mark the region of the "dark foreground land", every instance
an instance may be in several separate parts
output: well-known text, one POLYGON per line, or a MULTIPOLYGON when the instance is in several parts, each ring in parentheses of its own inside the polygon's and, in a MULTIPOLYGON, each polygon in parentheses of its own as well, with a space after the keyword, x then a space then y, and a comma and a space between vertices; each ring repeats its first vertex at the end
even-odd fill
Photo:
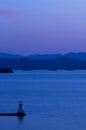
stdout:
POLYGON ((12 69, 6 68, 0 68, 0 73, 13 73, 12 69))

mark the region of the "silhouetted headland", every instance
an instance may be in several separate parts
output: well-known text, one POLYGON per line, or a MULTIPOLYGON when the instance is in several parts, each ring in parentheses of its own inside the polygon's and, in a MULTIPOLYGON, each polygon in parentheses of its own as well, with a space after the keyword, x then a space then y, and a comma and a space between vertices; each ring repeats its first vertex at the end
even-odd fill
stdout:
POLYGON ((13 70, 8 68, 0 68, 0 73, 13 73, 13 70))

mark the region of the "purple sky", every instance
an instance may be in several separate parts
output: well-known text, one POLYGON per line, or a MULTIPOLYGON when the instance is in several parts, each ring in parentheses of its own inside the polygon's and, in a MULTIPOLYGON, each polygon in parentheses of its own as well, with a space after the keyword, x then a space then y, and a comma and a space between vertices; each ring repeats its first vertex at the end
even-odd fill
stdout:
POLYGON ((86 0, 0 0, 0 52, 15 53, 25 55, 36 53, 46 54, 47 53, 60 53, 75 52, 86 51, 86 0))

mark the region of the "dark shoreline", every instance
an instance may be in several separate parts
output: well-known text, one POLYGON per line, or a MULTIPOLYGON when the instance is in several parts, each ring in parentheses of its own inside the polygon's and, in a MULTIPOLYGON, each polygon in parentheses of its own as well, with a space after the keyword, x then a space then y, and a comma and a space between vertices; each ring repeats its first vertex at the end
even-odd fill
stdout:
POLYGON ((0 73, 13 73, 13 70, 9 68, 0 68, 0 73))

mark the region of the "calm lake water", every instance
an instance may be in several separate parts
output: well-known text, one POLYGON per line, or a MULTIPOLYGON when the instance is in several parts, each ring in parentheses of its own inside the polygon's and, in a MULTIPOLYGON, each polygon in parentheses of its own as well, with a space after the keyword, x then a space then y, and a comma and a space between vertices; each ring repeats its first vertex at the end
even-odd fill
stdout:
POLYGON ((0 117, 0 130, 86 130, 86 71, 34 71, 15 71, 15 73, 13 74, 0 74, 0 113, 3 112, 16 112, 18 109, 18 103, 21 99, 24 103, 23 108, 27 114, 24 118, 12 117, 0 117))

